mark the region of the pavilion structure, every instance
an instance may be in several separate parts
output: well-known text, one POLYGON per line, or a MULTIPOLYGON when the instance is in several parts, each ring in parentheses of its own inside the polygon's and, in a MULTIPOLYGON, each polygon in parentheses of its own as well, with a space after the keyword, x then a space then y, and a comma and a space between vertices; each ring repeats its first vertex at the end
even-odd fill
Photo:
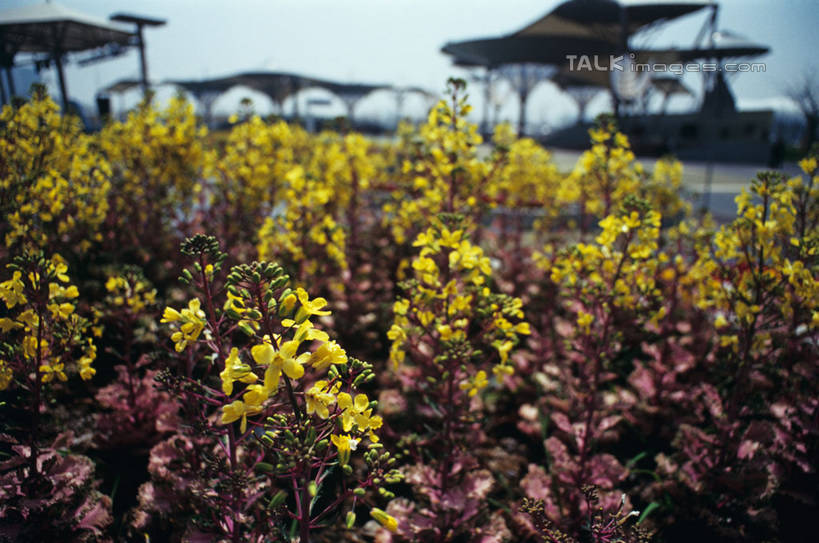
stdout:
MULTIPOLYGON (((127 47, 135 46, 139 48, 141 56, 142 84, 147 85, 147 63, 144 56, 145 43, 142 36, 142 26, 164 24, 164 21, 133 16, 119 16, 118 21, 135 23, 137 27, 136 33, 103 19, 79 12, 50 1, 42 3, 4 11, 0 11, 0 64, 8 81, 10 94, 16 94, 11 72, 18 54, 30 54, 38 65, 53 63, 56 68, 61 98, 64 108, 68 109, 69 97, 63 66, 68 56, 82 52, 89 52, 95 56, 85 61, 102 59, 122 54, 127 47)), ((3 102, 9 99, 3 91, 3 102)))
MULTIPOLYGON (((283 112, 284 102, 289 98, 295 98, 300 92, 309 88, 320 88, 329 91, 344 103, 349 121, 354 121, 355 109, 361 100, 378 90, 392 90, 401 96, 407 92, 427 92, 417 88, 397 89, 389 85, 353 82, 347 83, 287 72, 267 71, 265 72, 245 72, 229 76, 197 80, 169 80, 165 83, 175 85, 192 94, 204 109, 203 117, 208 124, 212 118, 212 105, 218 97, 234 87, 243 86, 262 93, 271 99, 279 111, 283 112)), ((296 119, 300 116, 298 100, 293 99, 293 115, 296 119)))
MULTIPOLYGON (((446 43, 442 49, 459 66, 484 69, 488 72, 503 70, 519 97, 519 133, 525 129, 526 107, 528 97, 536 84, 561 74, 570 75, 575 87, 598 87, 611 89, 608 70, 609 58, 627 54, 631 50, 630 41, 635 34, 713 5, 706 1, 662 1, 631 3, 627 4, 613 0, 568 0, 532 23, 508 35, 446 43), (586 72, 570 71, 570 59, 581 55, 598 59, 601 70, 590 70, 586 72), (531 66, 549 66, 551 71, 537 70, 531 66), (541 75, 533 81, 532 73, 541 75)), ((613 93, 615 112, 619 113, 620 97, 613 93)))

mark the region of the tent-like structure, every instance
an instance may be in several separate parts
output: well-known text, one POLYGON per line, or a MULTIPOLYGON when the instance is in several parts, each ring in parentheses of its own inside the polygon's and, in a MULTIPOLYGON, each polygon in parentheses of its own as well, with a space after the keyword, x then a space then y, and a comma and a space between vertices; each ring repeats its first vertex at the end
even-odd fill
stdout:
POLYGON ((569 0, 534 22, 517 31, 505 36, 447 43, 441 51, 452 56, 456 64, 467 66, 482 66, 492 68, 505 64, 526 63, 552 64, 561 65, 566 63, 566 57, 579 51, 589 55, 619 54, 627 48, 628 40, 633 34, 707 7, 711 3, 702 1, 678 2, 654 2, 622 4, 613 0, 569 0))
MULTIPOLYGON (((18 53, 41 53, 47 55, 56 65, 63 106, 68 107, 68 96, 63 69, 63 62, 66 54, 97 49, 107 46, 117 46, 124 47, 131 44, 134 34, 105 20, 78 12, 52 2, 43 3, 0 12, 0 62, 6 70, 7 76, 11 82, 10 70, 18 53)), ((9 89, 14 92, 12 82, 9 89)))
MULTIPOLYGON (((632 35, 710 6, 712 2, 700 1, 656 1, 625 4, 614 0, 568 0, 537 20, 514 32, 499 37, 450 42, 444 45, 442 52, 451 56, 455 64, 466 67, 482 67, 489 71, 512 65, 534 64, 552 66, 555 74, 563 74, 581 80, 583 86, 610 87, 609 74, 603 70, 569 73, 569 57, 583 55, 594 56, 607 62, 610 57, 627 53, 632 35)), ((520 86, 511 81, 520 99, 520 118, 525 118, 526 100, 532 89, 530 85, 520 86)), ((618 98, 615 94, 615 109, 618 109, 618 98)), ((517 77, 517 81, 527 81, 522 77, 517 77)), ((523 123, 519 123, 519 131, 523 130, 523 123)))
MULTIPOLYGON (((193 80, 172 80, 167 83, 176 85, 191 93, 205 108, 205 118, 209 121, 212 104, 219 95, 236 86, 244 86, 267 95, 277 106, 280 110, 285 100, 305 89, 313 87, 326 89, 341 99, 347 108, 349 118, 352 119, 355 107, 360 100, 377 90, 391 88, 387 85, 356 83, 343 83, 287 72, 245 72, 236 75, 197 81, 193 80)), ((298 103, 295 102, 295 115, 298 116, 298 103)))

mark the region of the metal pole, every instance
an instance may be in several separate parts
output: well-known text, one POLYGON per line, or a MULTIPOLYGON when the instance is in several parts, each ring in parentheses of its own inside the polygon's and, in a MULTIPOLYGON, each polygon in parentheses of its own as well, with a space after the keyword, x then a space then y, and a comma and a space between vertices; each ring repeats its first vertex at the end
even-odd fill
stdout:
POLYGON ((396 131, 400 123, 402 117, 402 113, 405 96, 405 89, 396 89, 395 91, 396 107, 395 126, 396 131))
MULTIPOLYGON (((624 56, 629 54, 628 51, 629 44, 628 21, 628 13, 626 7, 622 4, 620 5, 621 41, 621 51, 624 56)), ((613 92, 614 102, 614 110, 615 118, 619 128, 621 113, 621 103, 617 92, 613 92)))
POLYGON ((53 50, 52 54, 56 67, 63 106, 63 114, 67 113, 68 109, 68 97, 62 63, 64 53, 61 48, 61 44, 64 28, 60 27, 59 30, 57 25, 52 25, 51 30, 52 30, 53 50))
POLYGON ((526 65, 522 64, 520 67, 520 85, 518 89, 519 97, 519 108, 518 131, 518 136, 522 137, 524 136, 526 121, 526 107, 528 99, 529 87, 526 70, 526 65))
POLYGON ((145 44, 143 34, 143 25, 138 23, 137 25, 138 45, 141 68, 141 82, 144 96, 147 97, 148 91, 148 73, 147 62, 145 54, 145 44))
POLYGON ((301 85, 299 81, 291 80, 291 85, 293 105, 292 113, 294 122, 300 122, 300 116, 298 94, 300 90, 301 85))
POLYGON ((68 94, 66 88, 65 78, 62 63, 63 55, 61 51, 57 50, 54 53, 54 59, 56 66, 58 78, 58 81, 62 99, 64 113, 68 112, 68 108, 69 104, 68 99, 68 94))
POLYGON ((487 67, 485 71, 484 86, 484 100, 483 123, 482 132, 487 139, 489 138, 491 129, 489 116, 491 96, 491 68, 487 67))
POLYGON ((344 100, 347 111, 347 117, 350 129, 353 130, 354 118, 354 113, 357 100, 352 99, 344 100))
MULTIPOLYGON (((714 171, 715 165, 713 145, 708 145, 708 150, 704 185, 701 209, 701 214, 704 215, 709 212, 714 171)), ((710 22, 710 26, 708 37, 708 48, 713 51, 713 38, 717 23, 718 9, 716 3, 713 7, 710 22)), ((717 83, 715 74, 708 74, 705 76, 712 78, 714 88, 717 83)), ((717 110, 715 116, 719 117, 721 107, 719 99, 716 103, 717 110)), ((703 136, 707 138, 711 136, 710 131, 703 130, 703 136)), ((704 94, 708 92, 706 79, 706 88, 704 94)), ((703 123, 703 129, 705 128, 705 123, 703 123)), ((707 112, 705 116, 710 116, 707 112)))
POLYGON ((12 69, 9 65, 5 69, 8 82, 9 90, 9 95, 12 99, 16 94, 16 90, 13 78, 12 69))
POLYGON ((4 105, 9 102, 6 94, 5 86, 2 81, 1 79, 0 81, 0 102, 4 105))

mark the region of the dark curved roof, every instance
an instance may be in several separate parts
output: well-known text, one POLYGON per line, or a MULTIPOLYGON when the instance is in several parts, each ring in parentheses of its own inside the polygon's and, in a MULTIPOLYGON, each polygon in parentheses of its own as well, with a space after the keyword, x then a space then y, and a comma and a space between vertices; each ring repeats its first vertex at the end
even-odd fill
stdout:
POLYGON ((713 34, 711 46, 703 47, 679 49, 675 48, 661 49, 649 49, 636 51, 637 62, 647 62, 651 61, 661 63, 689 62, 713 59, 718 60, 746 58, 753 58, 767 54, 771 50, 768 46, 750 41, 743 37, 728 31, 720 31, 713 34))
POLYGON ((614 0, 570 0, 561 4, 549 13, 511 35, 516 36, 549 35, 569 35, 602 37, 619 43, 623 15, 627 17, 629 34, 633 34, 650 25, 670 20, 697 11, 710 5, 710 2, 700 1, 647 2, 622 4, 614 0))
POLYGON ((310 87, 317 87, 326 89, 346 101, 355 101, 379 89, 389 88, 388 85, 356 83, 343 83, 287 72, 245 72, 231 76, 202 80, 185 80, 167 81, 181 87, 195 95, 224 92, 235 86, 245 86, 269 96, 274 101, 280 103, 293 94, 310 87))
POLYGON ((523 63, 564 64, 569 54, 605 55, 615 54, 622 49, 622 15, 627 17, 629 35, 637 32, 650 25, 670 20, 697 11, 712 4, 705 1, 646 2, 635 4, 622 4, 614 0, 569 0, 534 22, 515 32, 501 37, 449 42, 442 48, 442 52, 452 56, 455 64, 463 66, 484 66, 493 67, 505 64, 523 63))
POLYGON ((64 52, 75 52, 93 49, 112 43, 128 45, 134 34, 103 19, 84 14, 51 2, 0 11, 0 37, 5 47, 15 52, 52 53, 55 49, 64 52))
POLYGON ((215 78, 206 80, 169 80, 164 83, 177 85, 196 96, 200 96, 205 94, 218 93, 224 92, 234 86, 238 84, 230 78, 215 78))
POLYGON ((109 85, 103 89, 102 88, 103 92, 112 93, 122 93, 142 85, 142 81, 139 79, 121 79, 109 85))
POLYGON ((457 64, 467 66, 487 66, 492 67, 504 64, 529 63, 557 64, 566 62, 567 55, 576 54, 581 51, 585 54, 593 54, 606 55, 613 54, 618 50, 612 43, 600 39, 571 36, 512 36, 508 37, 481 39, 447 43, 441 51, 453 56, 457 64))

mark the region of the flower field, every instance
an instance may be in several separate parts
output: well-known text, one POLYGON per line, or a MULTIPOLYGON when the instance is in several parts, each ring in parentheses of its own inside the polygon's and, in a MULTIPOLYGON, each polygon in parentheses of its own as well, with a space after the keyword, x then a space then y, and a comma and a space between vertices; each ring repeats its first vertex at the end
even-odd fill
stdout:
POLYGON ((613 120, 602 116, 574 170, 560 172, 548 151, 501 124, 486 146, 468 115, 464 82, 450 79, 448 93, 419 128, 402 124, 394 141, 376 142, 358 134, 308 133, 296 125, 254 117, 235 122, 228 133, 208 133, 181 97, 160 108, 147 103, 95 134, 86 134, 42 92, 0 115, 0 542, 95 541, 183 542, 546 542, 809 541, 819 497, 819 175, 816 155, 802 160, 800 178, 761 171, 737 199, 737 218, 721 226, 695 214, 681 195, 682 165, 671 157, 642 168, 613 120))

